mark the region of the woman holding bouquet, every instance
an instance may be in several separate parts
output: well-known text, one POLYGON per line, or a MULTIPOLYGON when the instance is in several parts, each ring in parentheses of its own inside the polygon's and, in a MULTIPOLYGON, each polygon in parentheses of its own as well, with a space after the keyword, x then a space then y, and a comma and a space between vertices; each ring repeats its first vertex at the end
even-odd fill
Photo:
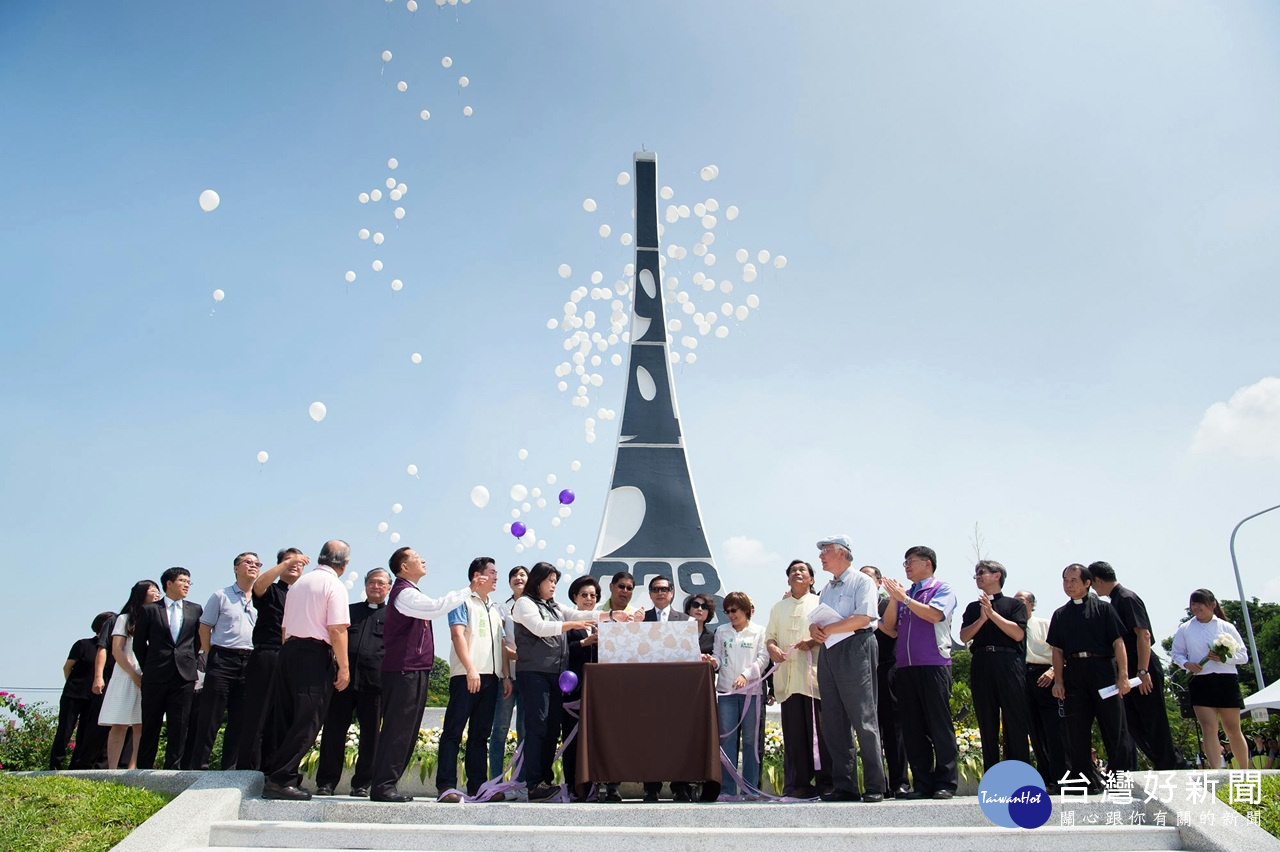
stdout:
POLYGON ((1193 617, 1180 625, 1174 637, 1172 649, 1172 661, 1193 674, 1189 689, 1190 700, 1203 734, 1202 746, 1210 768, 1222 769, 1222 750, 1218 735, 1219 723, 1227 734, 1233 755, 1242 756, 1249 753, 1241 728, 1240 711, 1244 707, 1236 667, 1248 660, 1244 644, 1234 625, 1227 621, 1213 593, 1205 588, 1192 592, 1189 605, 1193 617))

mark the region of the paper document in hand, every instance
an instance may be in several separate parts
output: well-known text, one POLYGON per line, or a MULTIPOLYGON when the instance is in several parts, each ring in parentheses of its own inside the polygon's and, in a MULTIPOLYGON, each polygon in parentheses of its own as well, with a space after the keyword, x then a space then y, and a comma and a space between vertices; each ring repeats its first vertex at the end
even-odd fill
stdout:
MULTIPOLYGON (((845 618, 827 604, 820 604, 808 614, 808 621, 812 624, 818 624, 824 626, 835 623, 845 618)), ((852 631, 830 634, 824 643, 824 647, 831 647, 852 635, 852 631)))
MULTIPOLYGON (((1101 698, 1106 699, 1118 694, 1118 687, 1114 684, 1098 689, 1101 698)), ((1134 677, 1128 680, 1131 688, 1138 687, 1141 683, 1140 677, 1134 677)))

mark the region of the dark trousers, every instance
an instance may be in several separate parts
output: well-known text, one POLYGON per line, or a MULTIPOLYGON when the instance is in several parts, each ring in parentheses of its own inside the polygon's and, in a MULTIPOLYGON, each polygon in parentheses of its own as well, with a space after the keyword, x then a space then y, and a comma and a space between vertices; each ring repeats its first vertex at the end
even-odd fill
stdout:
POLYGON ((333 691, 324 722, 316 778, 317 787, 335 787, 340 781, 345 762, 348 731, 354 714, 359 727, 358 751, 351 781, 351 789, 368 788, 371 782, 373 762, 378 738, 381 709, 381 690, 377 688, 356 690, 349 687, 343 691, 333 691))
POLYGON ((538 784, 551 784, 553 780, 552 766, 561 728, 562 704, 562 695, 558 685, 558 673, 527 672, 521 669, 517 671, 517 687, 520 692, 520 702, 524 709, 525 737, 523 743, 524 775, 527 785, 532 787, 538 784))
POLYGON ((822 649, 817 668, 819 692, 822 696, 823 731, 832 762, 830 766, 831 782, 836 789, 858 794, 857 755, 861 751, 863 776, 866 792, 883 794, 887 790, 877 714, 877 678, 878 644, 872 631, 857 632, 836 644, 822 649))
POLYGON ((1067 771, 1064 717, 1059 715, 1059 705, 1052 693, 1052 683, 1047 687, 1039 687, 1036 682, 1044 672, 1052 670, 1052 666, 1043 664, 1027 664, 1025 678, 1026 701, 1029 712, 1029 729, 1037 766, 1044 781, 1051 785, 1059 784, 1067 771))
POLYGON ((899 666, 897 676, 899 716, 915 791, 927 796, 941 790, 955 792, 958 787, 958 751, 950 710, 951 666, 899 666))
POLYGON ((106 768, 105 746, 110 728, 96 723, 101 709, 103 694, 91 694, 81 717, 83 721, 75 738, 75 745, 70 764, 70 769, 83 769, 106 768))
POLYGON ((268 780, 282 787, 300 786, 302 779, 300 768, 301 761, 314 744, 323 722, 336 675, 337 667, 330 645, 322 640, 293 638, 287 641, 279 652, 276 684, 274 692, 274 710, 282 735, 271 754, 264 753, 262 769, 268 780))
POLYGON ((180 766, 184 770, 191 770, 193 766, 192 761, 198 738, 198 719, 204 693, 202 690, 194 691, 187 719, 183 755, 180 766))
MULTIPOLYGON (((1146 754, 1154 769, 1163 771, 1180 768, 1182 760, 1172 740, 1164 694, 1164 677, 1159 659, 1152 654, 1149 664, 1149 671, 1152 682, 1152 691, 1147 695, 1142 695, 1138 687, 1134 687, 1124 698, 1126 721, 1133 743, 1146 754)), ((1131 748, 1129 770, 1137 771, 1137 748, 1131 748)))
POLYGON ((1103 700, 1098 693, 1099 688, 1115 684, 1117 678, 1113 658, 1066 658, 1064 667, 1065 712, 1068 758, 1073 772, 1084 775, 1091 787, 1102 787, 1104 783, 1091 758, 1093 721, 1096 717, 1110 765, 1119 768, 1128 766, 1130 761, 1130 745, 1122 698, 1116 696, 1103 700))
POLYGON ((897 681, 897 667, 892 664, 887 665, 879 664, 877 670, 878 695, 877 716, 881 737, 881 745, 888 767, 887 781, 889 791, 895 791, 909 785, 906 750, 898 717, 897 681))
POLYGON ((241 732, 237 768, 244 770, 258 770, 262 764, 262 754, 272 752, 279 737, 275 735, 272 715, 274 679, 279 652, 278 648, 254 649, 249 659, 246 674, 245 689, 244 724, 241 732))
POLYGON ((1001 760, 1001 733, 1003 732, 1004 759, 1030 763, 1029 730, 1029 715, 1026 702, 1025 685, 1026 668, 1024 655, 1019 653, 973 650, 971 667, 971 687, 974 706, 982 742, 984 770, 989 769, 1001 760))
POLYGON ((198 719, 196 726, 196 745, 191 758, 192 768, 209 770, 209 760, 225 711, 226 719, 220 768, 225 771, 237 769, 239 754, 239 741, 243 723, 249 654, 212 646, 208 657, 198 719))
POLYGON ((430 669, 419 671, 382 672, 382 716, 372 769, 371 796, 376 799, 382 796, 397 794, 396 785, 407 768, 413 753, 426 702, 430 669))
POLYGON ((457 761, 464 729, 469 733, 465 755, 466 786, 468 795, 474 796, 486 779, 488 734, 492 729, 497 700, 501 692, 501 682, 495 674, 480 675, 480 690, 474 693, 468 691, 466 674, 451 676, 450 681, 450 695, 443 722, 443 728, 439 744, 436 786, 439 794, 457 786, 457 761))
POLYGON ((142 729, 139 743, 137 764, 139 769, 153 769, 157 755, 162 724, 166 722, 166 751, 164 769, 179 769, 185 748, 187 723, 194 691, 194 682, 175 679, 167 682, 143 682, 141 690, 142 729))
POLYGON ((832 785, 831 771, 832 761, 822 730, 821 714, 822 702, 798 693, 787 698, 780 704, 781 724, 784 747, 783 761, 784 777, 783 795, 808 798, 830 789, 832 785), (820 768, 815 768, 814 750, 816 736, 820 768))
POLYGON ((78 727, 83 737, 90 727, 98 727, 96 717, 91 718, 86 714, 90 699, 64 696, 60 696, 58 722, 49 757, 49 769, 54 770, 61 770, 66 755, 67 747, 78 727))

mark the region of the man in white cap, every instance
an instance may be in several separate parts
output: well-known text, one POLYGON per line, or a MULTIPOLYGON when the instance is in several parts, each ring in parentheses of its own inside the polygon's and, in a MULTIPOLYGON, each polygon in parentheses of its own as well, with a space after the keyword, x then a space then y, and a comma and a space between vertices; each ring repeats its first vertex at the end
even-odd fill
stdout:
POLYGON ((846 535, 836 535, 817 542, 822 569, 832 574, 832 579, 820 595, 820 603, 835 611, 841 618, 826 624, 812 623, 810 637, 826 644, 818 658, 818 685, 822 699, 822 728, 833 763, 830 774, 834 790, 820 797, 825 801, 861 801, 871 803, 883 801, 886 786, 877 715, 877 667, 878 647, 873 633, 878 621, 878 591, 874 580, 859 571, 852 570, 852 543, 846 535), (860 795, 857 774, 857 751, 861 748, 866 791, 860 795))

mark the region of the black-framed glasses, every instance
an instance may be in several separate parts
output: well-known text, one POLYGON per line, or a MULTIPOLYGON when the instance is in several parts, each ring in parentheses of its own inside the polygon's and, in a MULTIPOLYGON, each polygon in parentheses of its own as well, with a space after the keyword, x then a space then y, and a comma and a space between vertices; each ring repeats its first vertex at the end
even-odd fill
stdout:
POLYGON ((723 611, 727 614, 733 614, 741 611, 737 608, 727 608, 723 611))
POLYGON ((710 610, 710 606, 709 604, 697 601, 689 603, 689 609, 695 609, 710 610))
POLYGON ((673 592, 673 588, 668 586, 669 587, 654 587, 650 589, 650 593, 655 594, 669 594, 673 592))

